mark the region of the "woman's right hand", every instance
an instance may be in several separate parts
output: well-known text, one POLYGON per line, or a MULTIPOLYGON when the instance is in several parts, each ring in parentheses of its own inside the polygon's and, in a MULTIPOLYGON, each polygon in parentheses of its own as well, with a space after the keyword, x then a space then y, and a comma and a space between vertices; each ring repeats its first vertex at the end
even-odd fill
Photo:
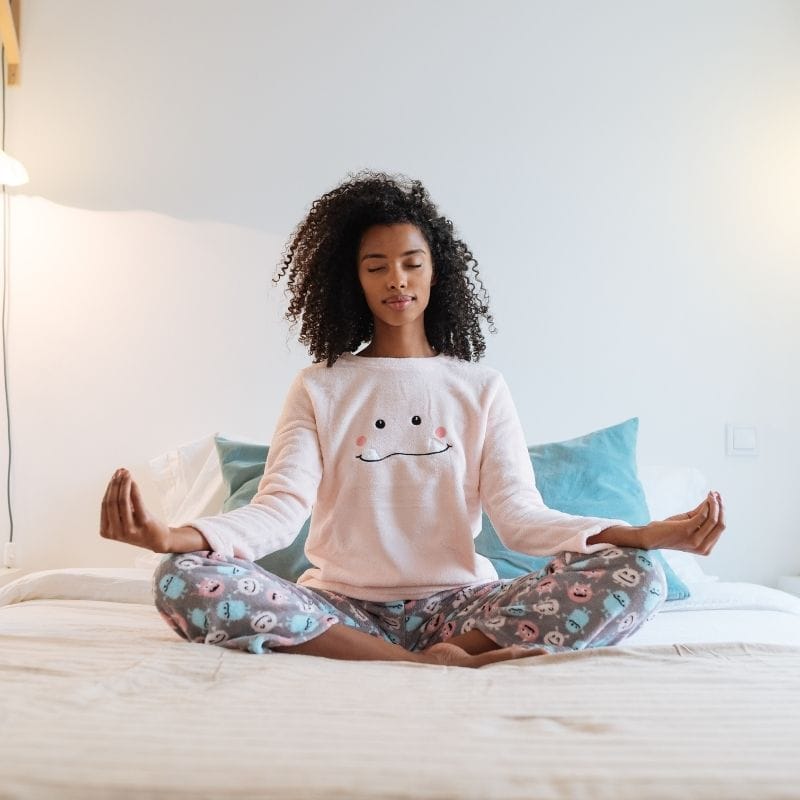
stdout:
POLYGON ((138 487, 127 470, 123 468, 116 471, 108 485, 102 503, 100 529, 100 534, 103 538, 112 539, 148 549, 158 553, 170 552, 171 529, 148 513, 142 501, 138 487))

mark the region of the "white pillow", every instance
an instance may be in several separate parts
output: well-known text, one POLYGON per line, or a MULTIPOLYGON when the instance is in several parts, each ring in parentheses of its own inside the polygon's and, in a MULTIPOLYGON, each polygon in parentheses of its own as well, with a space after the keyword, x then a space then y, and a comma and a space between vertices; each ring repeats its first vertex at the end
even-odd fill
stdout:
POLYGON ((691 510, 707 495, 710 487, 704 475, 697 468, 682 466, 662 466, 647 465, 638 467, 638 475, 644 489, 647 503, 652 520, 661 520, 673 515, 691 510))
MULTIPOLYGON (((247 442, 249 438, 236 435, 213 433, 199 439, 180 445, 174 449, 155 457, 148 462, 154 482, 159 492, 166 524, 170 526, 178 526, 194 519, 221 514, 224 502, 227 497, 227 488, 224 481, 214 438, 221 435, 234 441, 247 442)), ((134 561, 136 567, 153 571, 162 558, 162 554, 141 550, 134 561)))
POLYGON ((178 526, 185 521, 220 514, 227 495, 215 443, 215 433, 182 445, 150 460, 149 464, 154 481, 158 488, 167 526, 178 526))
POLYGON ((81 599, 153 605, 152 570, 116 567, 112 568, 68 568, 31 572, 0 588, 0 607, 29 600, 50 599, 72 600, 81 599))

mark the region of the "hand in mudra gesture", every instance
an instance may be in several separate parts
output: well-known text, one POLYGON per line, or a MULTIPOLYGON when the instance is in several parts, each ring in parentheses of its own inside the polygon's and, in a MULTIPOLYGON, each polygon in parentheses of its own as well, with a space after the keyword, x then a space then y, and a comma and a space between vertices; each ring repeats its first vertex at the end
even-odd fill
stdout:
POLYGON ((148 549, 158 553, 168 553, 171 531, 169 527, 149 514, 143 503, 138 487, 126 469, 118 469, 108 484, 102 503, 100 529, 100 535, 105 538, 117 540, 148 549))
POLYGON ((709 555, 725 528, 723 501, 718 492, 711 491, 698 506, 688 512, 678 514, 661 521, 654 521, 645 526, 642 531, 648 549, 666 548, 684 551, 700 555, 709 555))

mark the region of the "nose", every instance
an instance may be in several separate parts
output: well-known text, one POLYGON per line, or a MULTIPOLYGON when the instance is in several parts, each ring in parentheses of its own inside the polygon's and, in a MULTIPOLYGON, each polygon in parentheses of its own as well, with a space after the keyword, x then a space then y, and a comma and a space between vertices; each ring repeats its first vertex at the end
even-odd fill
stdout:
POLYGON ((401 289, 406 287, 407 283, 407 277, 402 269, 398 268, 390 269, 388 276, 388 284, 391 289, 401 289))

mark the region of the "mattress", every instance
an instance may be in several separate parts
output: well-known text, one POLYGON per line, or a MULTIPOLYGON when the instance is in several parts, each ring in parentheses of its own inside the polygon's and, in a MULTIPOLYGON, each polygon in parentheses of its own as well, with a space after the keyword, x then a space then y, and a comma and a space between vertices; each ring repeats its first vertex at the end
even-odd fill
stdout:
POLYGON ((622 646, 524 659, 474 670, 399 662, 350 662, 286 654, 257 655, 179 640, 158 616, 150 599, 150 574, 145 570, 54 570, 25 577, 0 590, 0 798, 449 798, 649 798, 798 797, 800 787, 800 599, 751 584, 707 584, 681 605, 669 605, 622 646))

